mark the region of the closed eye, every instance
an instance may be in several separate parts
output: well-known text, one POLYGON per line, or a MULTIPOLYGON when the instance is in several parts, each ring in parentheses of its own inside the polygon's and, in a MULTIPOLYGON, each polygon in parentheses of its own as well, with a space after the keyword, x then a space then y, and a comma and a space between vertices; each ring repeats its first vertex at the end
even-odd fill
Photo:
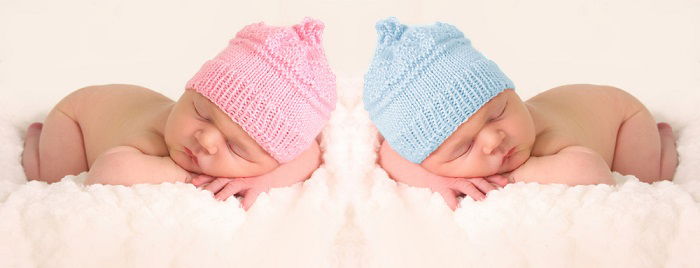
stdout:
POLYGON ((473 142, 471 142, 465 147, 461 147, 467 149, 463 149, 462 148, 463 152, 459 154, 451 160, 455 160, 459 158, 460 158, 468 153, 471 149, 473 145, 473 142))
POLYGON ((507 106, 507 101, 506 103, 503 107, 502 111, 495 117, 491 119, 488 120, 489 122, 494 121, 501 119, 501 118, 504 114, 506 110, 507 106))
POLYGON ((499 115, 495 118, 497 119, 500 119, 504 114, 506 110, 508 104, 507 101, 499 115))
POLYGON ((239 153, 239 147, 230 142, 228 143, 228 147, 231 153, 242 158, 246 160, 248 160, 247 158, 243 157, 243 154, 239 153))
POLYGON ((237 153, 236 152, 235 147, 236 146, 231 143, 228 143, 228 147, 231 152, 237 155, 239 154, 237 153))
POLYGON ((203 116, 199 111, 197 107, 194 103, 193 101, 193 106, 196 113, 199 118, 203 120, 209 120, 203 116))

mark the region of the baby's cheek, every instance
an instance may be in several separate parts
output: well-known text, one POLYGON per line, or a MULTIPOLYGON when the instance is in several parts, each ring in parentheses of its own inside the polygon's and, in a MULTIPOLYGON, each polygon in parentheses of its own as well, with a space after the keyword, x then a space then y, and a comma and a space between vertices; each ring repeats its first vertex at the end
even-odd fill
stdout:
POLYGON ((452 161, 444 163, 439 163, 434 170, 429 170, 430 172, 440 176, 447 177, 463 177, 465 173, 463 159, 457 159, 452 161))
POLYGON ((233 155, 229 153, 229 155, 222 156, 215 161, 215 165, 212 166, 217 169, 217 173, 226 174, 226 177, 247 177, 258 176, 268 172, 265 168, 255 163, 250 162, 237 155, 233 155))
POLYGON ((236 159, 229 155, 217 157, 213 164, 213 168, 216 168, 218 173, 227 174, 228 177, 240 176, 242 164, 239 159, 236 159))
POLYGON ((501 165, 500 159, 494 158, 490 158, 491 156, 476 154, 470 154, 469 156, 458 159, 455 164, 451 169, 455 177, 463 177, 467 178, 480 177, 484 177, 492 175, 499 173, 501 165))

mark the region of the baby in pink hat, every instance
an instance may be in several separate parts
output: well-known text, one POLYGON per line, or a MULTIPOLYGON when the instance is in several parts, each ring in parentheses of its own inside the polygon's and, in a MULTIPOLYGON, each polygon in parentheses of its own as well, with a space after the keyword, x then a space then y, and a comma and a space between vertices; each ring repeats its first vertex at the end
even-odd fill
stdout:
POLYGON ((86 183, 129 185, 141 183, 188 182, 213 192, 218 200, 224 200, 233 195, 243 195, 243 206, 247 209, 259 194, 273 187, 287 186, 307 179, 320 164, 319 135, 336 104, 335 77, 329 67, 321 45, 321 37, 324 26, 320 21, 306 18, 302 23, 291 27, 276 27, 259 23, 245 26, 217 56, 206 62, 188 83, 182 96, 175 102, 154 91, 134 85, 107 85, 86 87, 71 93, 56 105, 43 123, 32 123, 27 132, 22 162, 27 179, 54 182, 66 176, 88 171, 86 183))

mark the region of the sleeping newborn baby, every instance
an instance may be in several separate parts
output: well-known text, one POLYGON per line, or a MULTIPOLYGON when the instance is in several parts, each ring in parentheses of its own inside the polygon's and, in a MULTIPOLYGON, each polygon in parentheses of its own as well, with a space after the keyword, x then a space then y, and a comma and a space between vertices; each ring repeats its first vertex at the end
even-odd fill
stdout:
POLYGON ((614 183, 611 171, 633 175, 647 183, 672 179, 678 162, 672 130, 667 123, 657 123, 645 106, 625 91, 610 86, 588 85, 567 85, 548 90, 524 102, 519 98, 510 79, 503 74, 497 65, 472 47, 470 41, 454 26, 442 22, 427 26, 407 27, 393 18, 378 22, 379 43, 372 64, 365 77, 364 98, 365 107, 380 133, 379 163, 393 179, 413 186, 429 188, 441 194, 452 209, 457 207, 457 196, 464 194, 480 201, 487 192, 511 182, 557 183, 570 185, 614 183))
POLYGON ((335 106, 335 77, 329 67, 321 45, 323 23, 307 18, 300 24, 289 27, 276 27, 259 23, 245 26, 216 57, 206 62, 188 83, 179 100, 175 102, 160 94, 142 87, 130 85, 91 86, 73 92, 57 104, 43 123, 33 123, 27 131, 22 161, 25 173, 30 180, 55 182, 66 176, 88 171, 86 183, 130 185, 141 183, 189 182, 215 193, 217 199, 223 200, 233 195, 242 195, 244 208, 248 208, 259 193, 273 187, 287 186, 306 179, 321 164, 320 151, 317 138, 335 106))

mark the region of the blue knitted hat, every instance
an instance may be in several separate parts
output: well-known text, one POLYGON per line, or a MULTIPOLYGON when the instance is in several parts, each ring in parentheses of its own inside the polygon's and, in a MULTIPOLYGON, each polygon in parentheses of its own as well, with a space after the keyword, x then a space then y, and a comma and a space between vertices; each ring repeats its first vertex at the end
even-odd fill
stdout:
POLYGON ((409 161, 419 164, 454 132, 457 128, 486 103, 505 89, 514 88, 512 81, 499 69, 497 65, 472 47, 471 42, 453 25, 438 22, 433 25, 423 26, 407 26, 398 22, 396 18, 392 17, 377 22, 378 44, 373 60, 365 76, 363 101, 371 119, 385 139, 396 152, 409 161))

